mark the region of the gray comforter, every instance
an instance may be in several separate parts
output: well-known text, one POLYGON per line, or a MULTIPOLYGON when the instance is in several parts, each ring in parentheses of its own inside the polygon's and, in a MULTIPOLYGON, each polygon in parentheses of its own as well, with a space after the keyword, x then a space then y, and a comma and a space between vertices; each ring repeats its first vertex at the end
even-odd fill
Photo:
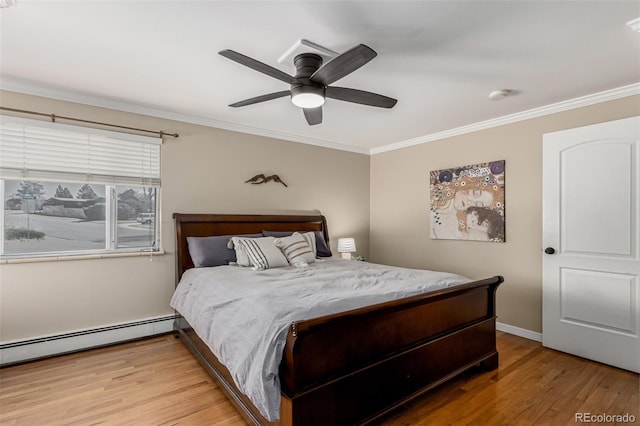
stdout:
POLYGON ((418 294, 469 282, 468 278, 449 273, 400 268, 331 258, 311 264, 307 267, 288 267, 258 271, 236 266, 223 266, 191 269, 185 272, 169 304, 186 318, 199 336, 223 364, 229 369, 238 388, 249 397, 267 420, 274 421, 279 419, 280 389, 278 371, 289 325, 294 321, 308 319, 418 294))

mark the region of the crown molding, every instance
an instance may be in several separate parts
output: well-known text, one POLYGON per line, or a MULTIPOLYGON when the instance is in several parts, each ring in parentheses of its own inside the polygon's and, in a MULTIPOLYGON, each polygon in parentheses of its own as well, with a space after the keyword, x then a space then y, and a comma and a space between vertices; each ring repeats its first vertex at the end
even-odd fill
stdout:
POLYGON ((40 85, 9 77, 3 77, 0 81, 0 90, 9 91, 98 107, 188 123, 237 132, 307 144, 321 147, 363 154, 369 154, 369 148, 354 147, 336 142, 313 138, 304 137, 297 135, 230 122, 154 108, 138 104, 120 101, 112 98, 106 98, 83 93, 40 85))
POLYGON ((395 150, 513 123, 595 104, 640 94, 640 83, 633 84, 540 107, 505 116, 455 128, 374 148, 355 147, 336 142, 313 138, 303 137, 287 133, 192 115, 158 109, 147 106, 120 101, 115 99, 99 97, 89 94, 38 85, 18 79, 3 77, 0 81, 0 89, 10 91, 121 111, 194 124, 215 128, 265 137, 302 143, 326 148, 371 155, 395 150))
POLYGON ((552 104, 545 106, 536 108, 464 126, 387 145, 380 147, 370 149, 370 155, 391 151, 469 133, 517 122, 540 117, 582 107, 626 97, 640 94, 640 82, 625 86, 552 104))

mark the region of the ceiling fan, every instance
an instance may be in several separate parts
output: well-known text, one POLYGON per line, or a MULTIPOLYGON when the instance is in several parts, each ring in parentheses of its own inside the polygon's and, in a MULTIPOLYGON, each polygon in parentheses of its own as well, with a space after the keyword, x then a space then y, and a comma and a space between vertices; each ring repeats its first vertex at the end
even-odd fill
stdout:
POLYGON ((289 84, 290 89, 259 96, 233 103, 229 107, 242 107, 283 97, 290 96, 293 104, 303 109, 304 115, 309 125, 314 125, 322 123, 322 106, 327 98, 377 107, 391 108, 397 103, 396 99, 370 92, 349 88, 329 86, 334 82, 358 69, 377 56, 376 52, 364 44, 361 44, 335 57, 323 65, 323 59, 320 55, 313 53, 301 53, 294 58, 294 64, 296 68, 296 75, 292 76, 275 68, 232 50, 221 50, 219 54, 240 64, 289 84))

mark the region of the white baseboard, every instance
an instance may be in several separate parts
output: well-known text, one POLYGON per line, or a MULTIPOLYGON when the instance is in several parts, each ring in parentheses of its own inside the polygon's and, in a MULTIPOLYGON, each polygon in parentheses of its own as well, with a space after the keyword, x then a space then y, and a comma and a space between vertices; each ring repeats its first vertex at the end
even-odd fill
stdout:
POLYGON ((170 315, 131 322, 96 328, 26 340, 9 342, 0 344, 0 366, 7 365, 57 355, 123 342, 170 332, 173 328, 174 315, 170 315))
POLYGON ((496 330, 501 331, 521 337, 536 341, 538 342, 542 342, 542 334, 540 333, 517 327, 502 323, 496 321, 496 330))

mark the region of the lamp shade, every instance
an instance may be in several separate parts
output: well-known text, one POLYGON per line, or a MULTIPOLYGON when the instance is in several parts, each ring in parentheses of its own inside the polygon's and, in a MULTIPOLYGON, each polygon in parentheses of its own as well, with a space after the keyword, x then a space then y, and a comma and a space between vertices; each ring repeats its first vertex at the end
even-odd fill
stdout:
POLYGON ((338 241, 337 251, 340 253, 351 253, 356 251, 356 246, 354 238, 339 238, 338 241))

